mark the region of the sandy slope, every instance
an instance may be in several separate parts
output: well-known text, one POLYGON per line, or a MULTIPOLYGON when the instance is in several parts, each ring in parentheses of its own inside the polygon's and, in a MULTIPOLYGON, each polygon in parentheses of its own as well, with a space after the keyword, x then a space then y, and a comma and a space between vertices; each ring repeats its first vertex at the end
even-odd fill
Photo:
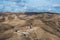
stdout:
POLYGON ((10 14, 1 15, 2 16, 2 18, 0 19, 0 40, 60 40, 60 25, 59 25, 60 24, 59 22, 60 22, 60 14, 59 15, 58 14, 47 14, 46 12, 45 14, 27 15, 26 14, 18 14, 18 15, 17 14, 12 14, 10 15, 10 14), (3 20, 3 16, 4 16, 5 19, 3 20), (3 21, 2 21, 3 20, 3 21))

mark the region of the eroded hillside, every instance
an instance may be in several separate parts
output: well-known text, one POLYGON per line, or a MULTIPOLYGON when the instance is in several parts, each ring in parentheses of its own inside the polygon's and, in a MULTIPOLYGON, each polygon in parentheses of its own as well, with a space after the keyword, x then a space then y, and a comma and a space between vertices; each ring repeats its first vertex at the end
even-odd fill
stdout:
POLYGON ((0 13, 0 40, 60 40, 60 14, 56 14, 44 13, 36 13, 38 14, 34 13, 0 13))

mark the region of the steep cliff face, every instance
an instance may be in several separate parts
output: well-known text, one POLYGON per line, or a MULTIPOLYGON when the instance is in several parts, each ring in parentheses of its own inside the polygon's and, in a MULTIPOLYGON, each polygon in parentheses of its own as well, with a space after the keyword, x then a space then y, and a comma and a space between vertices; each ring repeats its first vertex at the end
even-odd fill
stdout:
POLYGON ((0 40, 60 40, 60 14, 50 14, 46 13, 40 14, 42 13, 32 14, 34 13, 30 14, 29 12, 29 14, 21 13, 23 14, 19 13, 18 14, 16 13, 11 14, 13 13, 8 13, 2 14, 1 12, 0 19, 0 40))

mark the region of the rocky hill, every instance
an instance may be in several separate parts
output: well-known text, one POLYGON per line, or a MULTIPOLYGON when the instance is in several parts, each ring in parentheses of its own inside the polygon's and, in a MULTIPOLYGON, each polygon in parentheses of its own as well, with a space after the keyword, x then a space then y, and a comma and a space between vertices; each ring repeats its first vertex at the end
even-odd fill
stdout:
POLYGON ((60 40, 60 14, 56 14, 50 13, 46 12, 48 13, 36 13, 33 12, 29 13, 0 13, 0 40, 60 40))

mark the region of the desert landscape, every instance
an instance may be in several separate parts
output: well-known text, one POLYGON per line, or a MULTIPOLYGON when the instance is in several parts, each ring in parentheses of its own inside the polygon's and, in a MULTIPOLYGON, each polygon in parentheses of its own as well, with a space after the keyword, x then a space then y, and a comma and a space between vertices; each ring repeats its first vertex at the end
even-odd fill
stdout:
POLYGON ((47 12, 39 12, 41 13, 37 12, 39 13, 33 12, 19 13, 11 13, 7 12, 5 13, 0 13, 0 40, 60 40, 60 14, 47 12))

